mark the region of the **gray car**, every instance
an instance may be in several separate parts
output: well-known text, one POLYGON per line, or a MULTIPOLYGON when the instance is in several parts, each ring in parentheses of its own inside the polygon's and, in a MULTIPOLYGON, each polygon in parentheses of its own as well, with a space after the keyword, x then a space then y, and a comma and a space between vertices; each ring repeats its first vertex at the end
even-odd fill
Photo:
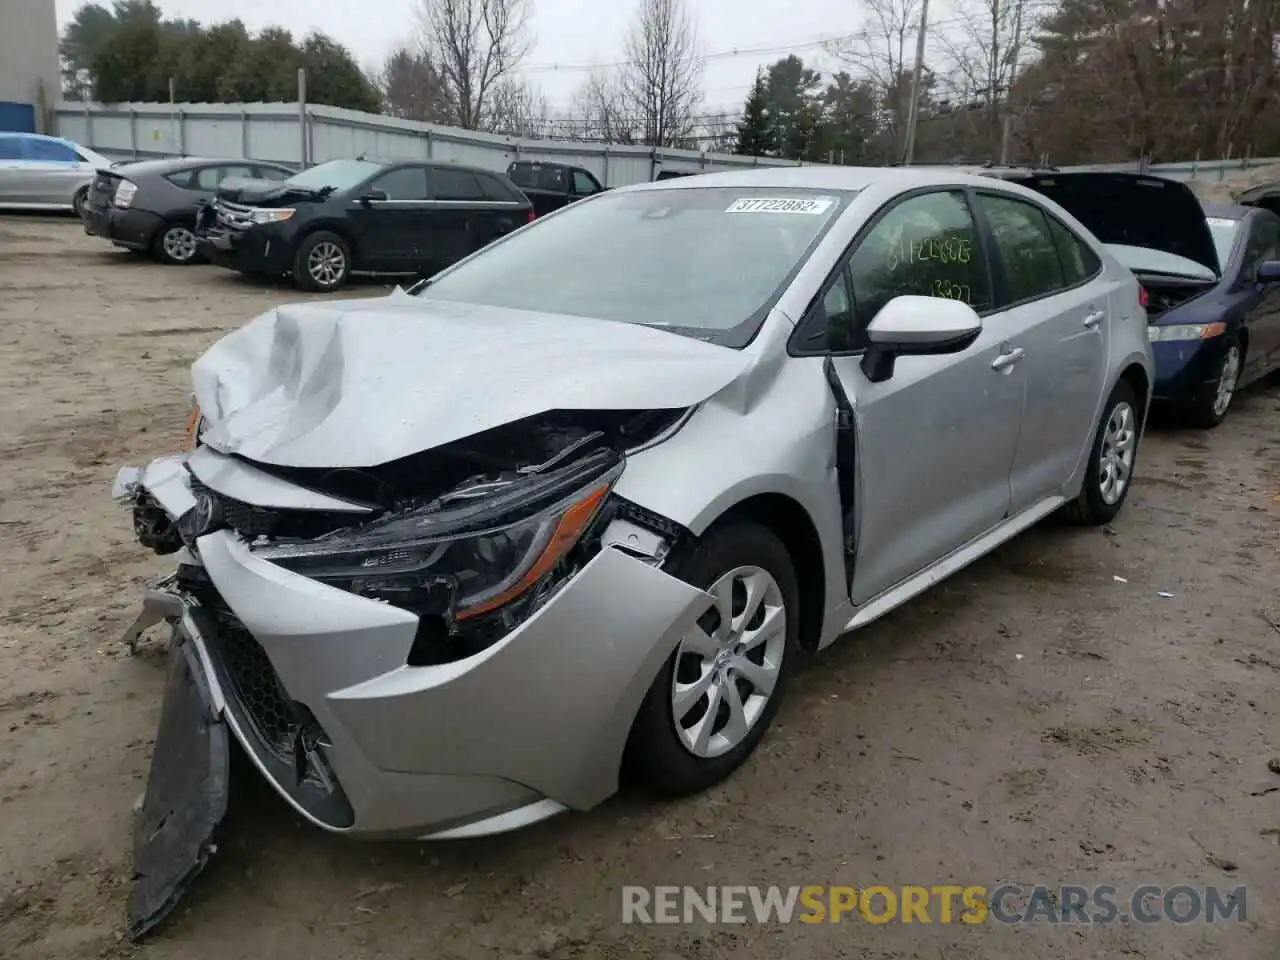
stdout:
POLYGON ((296 172, 285 165, 255 160, 179 157, 132 162, 98 172, 80 214, 87 234, 107 239, 117 246, 150 254, 163 264, 189 265, 201 259, 195 231, 200 208, 215 197, 220 184, 229 180, 282 181, 296 172))
POLYGON ((97 170, 111 167, 112 161, 89 149, 62 138, 26 133, 0 133, 0 208, 42 211, 73 211, 80 214, 89 186, 97 170))
POLYGON ((163 619, 172 622, 172 672, 139 830, 135 933, 158 921, 163 891, 198 868, 225 803, 229 737, 303 819, 328 831, 364 837, 451 838, 496 833, 597 804, 616 791, 624 760, 658 791, 678 795, 712 786, 744 761, 764 735, 800 658, 871 622, 1057 510, 1089 525, 1113 521, 1128 495, 1151 389, 1152 359, 1138 283, 1066 208, 1015 182, 953 170, 806 167, 699 176, 608 191, 535 221, 409 291, 371 299, 281 306, 227 336, 195 363, 191 450, 121 471, 115 484, 143 543, 177 558, 177 571, 149 592, 128 640, 163 619))

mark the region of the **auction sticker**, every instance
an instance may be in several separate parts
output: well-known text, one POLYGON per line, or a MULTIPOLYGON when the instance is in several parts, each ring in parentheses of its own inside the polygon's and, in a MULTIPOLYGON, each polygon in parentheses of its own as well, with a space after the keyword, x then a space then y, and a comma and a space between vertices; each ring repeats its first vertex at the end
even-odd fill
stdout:
POLYGON ((726 213, 781 213, 811 215, 820 215, 825 213, 832 207, 834 200, 826 196, 812 199, 798 198, 744 198, 735 200, 727 209, 726 213))
POLYGON ((1210 217, 1206 220, 1210 227, 1227 228, 1232 228, 1238 223, 1234 219, 1210 217))

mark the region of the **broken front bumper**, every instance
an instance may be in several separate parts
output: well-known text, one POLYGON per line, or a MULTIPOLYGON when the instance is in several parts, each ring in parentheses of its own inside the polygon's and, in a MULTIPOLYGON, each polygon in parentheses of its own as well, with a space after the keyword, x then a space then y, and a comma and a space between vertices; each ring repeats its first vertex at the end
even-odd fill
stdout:
MULTIPOLYGON (((438 666, 406 666, 419 620, 413 613, 319 583, 259 558, 236 534, 223 530, 200 537, 184 560, 202 569, 214 591, 203 596, 168 583, 149 599, 152 617, 178 618, 209 677, 215 707, 263 775, 302 816, 326 830, 379 837, 447 837, 502 832, 568 809, 588 809, 615 792, 623 747, 645 691, 679 638, 711 601, 705 593, 618 549, 605 548, 534 615, 494 645, 466 659, 438 666)), ((123 496, 144 488, 176 518, 194 505, 181 456, 156 462, 141 473, 122 472, 117 492, 123 496)))

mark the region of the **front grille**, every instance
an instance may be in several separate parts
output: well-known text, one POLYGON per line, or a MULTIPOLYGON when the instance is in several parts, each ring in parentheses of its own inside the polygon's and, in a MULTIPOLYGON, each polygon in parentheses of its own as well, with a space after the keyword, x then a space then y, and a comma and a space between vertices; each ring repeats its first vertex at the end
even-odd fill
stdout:
POLYGON ((290 697, 263 647, 222 599, 202 569, 186 566, 179 568, 178 584, 198 601, 202 635, 229 709, 247 740, 246 747, 256 756, 265 772, 307 813, 335 827, 346 828, 354 821, 354 813, 325 754, 330 739, 308 707, 290 697))
POLYGON ((252 207, 223 200, 215 200, 214 207, 217 223, 221 226, 238 231, 244 230, 254 225, 252 207))
POLYGON ((360 515, 322 511, 286 509, 260 506, 246 503, 213 490, 192 476, 190 489, 195 496, 205 495, 212 499, 216 505, 223 524, 250 541, 260 538, 312 539, 367 519, 367 515, 360 515))

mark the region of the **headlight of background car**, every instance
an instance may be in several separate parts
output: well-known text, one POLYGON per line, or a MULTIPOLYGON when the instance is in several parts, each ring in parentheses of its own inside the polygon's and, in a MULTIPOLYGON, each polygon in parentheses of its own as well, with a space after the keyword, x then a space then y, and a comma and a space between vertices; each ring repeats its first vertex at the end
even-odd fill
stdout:
POLYGON ((291 218, 295 212, 294 208, 254 208, 250 215, 254 223, 261 224, 280 222, 291 218))
POLYGON ((418 665, 459 659, 493 643, 529 616, 562 579, 567 559, 597 518, 623 467, 622 456, 611 450, 600 450, 562 468, 459 488, 424 507, 389 516, 352 531, 342 531, 304 543, 279 543, 254 548, 255 554, 288 569, 362 596, 379 599, 419 615, 421 622, 409 663, 418 665))
POLYGON ((1190 341, 1206 339, 1223 334, 1226 328, 1224 323, 1218 322, 1206 324, 1157 325, 1149 325, 1148 334, 1150 342, 1190 341))

